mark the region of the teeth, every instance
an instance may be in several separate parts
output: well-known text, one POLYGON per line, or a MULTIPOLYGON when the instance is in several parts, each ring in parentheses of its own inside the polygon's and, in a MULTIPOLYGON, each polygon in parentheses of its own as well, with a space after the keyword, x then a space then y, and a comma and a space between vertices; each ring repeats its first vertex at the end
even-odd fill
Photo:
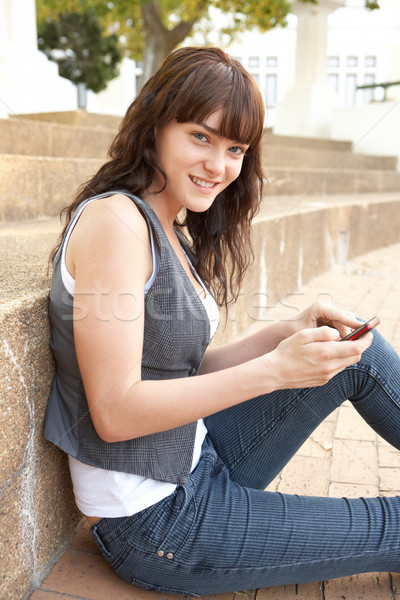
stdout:
POLYGON ((193 176, 191 178, 193 182, 203 187, 210 188, 214 186, 216 184, 208 182, 193 176))

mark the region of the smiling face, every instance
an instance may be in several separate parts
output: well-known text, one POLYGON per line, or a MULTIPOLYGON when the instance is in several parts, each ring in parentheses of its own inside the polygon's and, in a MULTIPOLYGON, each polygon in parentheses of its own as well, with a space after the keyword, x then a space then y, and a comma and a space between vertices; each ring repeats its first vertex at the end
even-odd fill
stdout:
POLYGON ((214 112, 202 122, 179 122, 174 120, 161 127, 156 129, 155 147, 159 164, 166 176, 166 186, 160 193, 150 194, 161 189, 164 185, 164 178, 158 172, 152 184, 145 194, 147 200, 157 212, 161 212, 169 221, 173 220, 183 207, 195 212, 205 212, 221 192, 239 176, 244 156, 249 145, 220 136, 219 131, 223 112, 221 109, 214 112))

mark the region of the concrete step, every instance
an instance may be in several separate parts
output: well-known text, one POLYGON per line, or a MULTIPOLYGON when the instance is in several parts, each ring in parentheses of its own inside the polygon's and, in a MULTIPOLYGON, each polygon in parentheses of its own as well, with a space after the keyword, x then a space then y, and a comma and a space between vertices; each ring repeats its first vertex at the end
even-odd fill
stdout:
POLYGON ((76 126, 81 126, 95 128, 103 128, 116 130, 122 117, 107 114, 91 113, 83 109, 78 109, 73 111, 63 111, 43 113, 27 113, 10 115, 10 119, 25 119, 69 125, 76 126))
POLYGON ((344 151, 332 149, 319 149, 297 146, 289 146, 269 145, 267 141, 264 145, 263 160, 265 168, 269 167, 320 168, 362 169, 385 170, 396 170, 398 161, 397 157, 391 156, 375 156, 359 154, 346 150, 344 151))
POLYGON ((63 207, 71 202, 79 186, 97 171, 104 161, 99 159, 81 158, 59 158, 16 155, 0 155, 0 222, 55 216, 59 214, 63 207))
MULTIPOLYGON (((104 161, 100 159, 84 158, 60 158, 2 154, 0 158, 0 222, 55 216, 72 200, 78 187, 95 173, 104 161)), ((266 169, 268 184, 266 191, 267 195, 298 195, 307 196, 339 194, 380 193, 395 191, 400 189, 400 173, 386 170, 335 169, 297 168, 284 168, 272 167, 266 169)))
POLYGON ((29 299, 35 298, 47 292, 49 284, 48 259, 61 231, 62 227, 59 217, 47 218, 21 220, 0 224, 0 269, 1 275, 0 286, 1 290, 0 305, 0 313, 4 313, 29 299))
POLYGON ((278 135, 273 133, 273 130, 267 129, 264 134, 264 139, 268 145, 273 146, 271 145, 290 147, 297 147, 324 150, 336 150, 342 152, 351 151, 352 147, 352 142, 347 140, 335 140, 320 138, 302 137, 296 136, 278 135))
POLYGON ((97 128, 88 126, 74 126, 35 120, 30 120, 25 117, 15 118, 9 119, 0 119, 0 154, 12 154, 34 156, 97 158, 105 159, 116 130, 102 127, 97 128))
MULTIPOLYGON (((89 116, 96 117, 85 113, 88 120, 83 120, 83 116, 78 124, 61 123, 31 119, 23 116, 0 120, 0 154, 18 154, 32 156, 43 156, 79 158, 106 158, 107 152, 116 132, 116 128, 90 125, 89 116)), ((389 169, 395 170, 397 166, 397 157, 378 157, 351 153, 351 144, 347 142, 279 136, 266 133, 264 140, 264 164, 269 167, 324 168, 389 169)), ((65 116, 71 113, 59 113, 65 116)))
POLYGON ((367 169, 343 168, 336 166, 322 168, 280 167, 272 167, 265 165, 265 172, 268 183, 267 190, 269 194, 274 195, 300 194, 309 196, 317 194, 318 195, 372 193, 382 193, 400 190, 400 172, 384 169, 367 169))

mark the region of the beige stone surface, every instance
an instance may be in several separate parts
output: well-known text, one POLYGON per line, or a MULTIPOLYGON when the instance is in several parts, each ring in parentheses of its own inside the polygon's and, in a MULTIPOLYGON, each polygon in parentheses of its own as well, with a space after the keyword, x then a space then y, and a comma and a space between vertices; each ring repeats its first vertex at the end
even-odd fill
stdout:
POLYGON ((400 190, 400 173, 393 171, 391 172, 385 172, 382 176, 382 192, 394 190, 400 190))
POLYGON ((42 217, 57 216, 64 206, 72 201, 78 187, 86 180, 95 173, 104 161, 97 159, 84 159, 36 157, 17 155, 0 155, 0 222, 22 220, 42 217))
POLYGON ((377 461, 376 448, 374 442, 364 441, 335 439, 333 445, 333 458, 330 477, 333 482, 344 483, 368 484, 377 485, 377 461))
POLYGON ((108 149, 115 135, 115 129, 97 128, 86 126, 74 126, 29 119, 24 116, 18 118, 0 119, 0 154, 59 157, 99 158, 105 161, 108 149))
POLYGON ((351 406, 343 406, 339 414, 336 427, 336 436, 342 439, 349 440, 362 440, 375 442, 377 438, 377 434, 372 429, 351 406))
POLYGON ((357 172, 353 170, 333 169, 326 173, 325 180, 325 189, 327 194, 346 193, 352 194, 361 191, 371 191, 369 190, 358 190, 356 186, 357 180, 357 172))
POLYGON ((0 548, 1 598, 5 600, 14 600, 21 599, 29 588, 29 582, 34 573, 35 561, 33 547, 35 543, 35 529, 34 522, 30 522, 31 511, 30 499, 30 493, 24 473, 17 472, 2 489, 0 500, 1 507, 0 516, 0 548), (21 512, 22 506, 26 513, 21 512))
POLYGON ((114 130, 94 129, 87 127, 76 127, 72 128, 60 125, 52 125, 53 131, 52 149, 56 155, 64 157, 97 158, 104 160, 107 158, 107 153, 115 134, 114 130))
POLYGON ((22 599, 28 590, 32 579, 43 569, 72 534, 81 517, 75 507, 65 456, 43 439, 43 420, 48 397, 54 375, 54 365, 49 346, 48 298, 49 278, 47 271, 47 257, 60 229, 59 220, 49 220, 39 223, 18 223, 0 227, 0 263, 1 275, 0 329, 1 333, 0 378, 3 384, 0 388, 0 502, 2 509, 0 516, 0 564, 5 567, 6 576, 2 583, 2 600, 22 599))
POLYGON ((378 485, 366 484, 346 483, 342 483, 334 482, 329 485, 328 496, 331 497, 347 497, 352 498, 367 497, 371 497, 378 496, 380 491, 378 485))
POLYGON ((271 144, 267 139, 264 148, 264 154, 263 158, 265 166, 281 167, 285 165, 293 167, 303 167, 324 168, 328 170, 336 168, 345 169, 353 169, 396 170, 397 164, 397 157, 391 157, 362 155, 347 151, 326 148, 322 150, 302 145, 290 147, 271 144))
POLYGON ((40 188, 39 175, 37 167, 37 161, 28 157, 5 155, 0 155, 0 221, 27 218, 31 215, 38 217, 37 206, 40 196, 40 188))
POLYGON ((324 600, 392 600, 391 580, 389 573, 366 573, 336 580, 331 580, 325 583, 324 590, 324 600))
MULTIPOLYGON (((42 589, 55 592, 61 591, 72 597, 83 597, 88 599, 97 598, 101 600, 108 600, 116 596, 120 600, 132 600, 132 585, 119 578, 105 562, 103 557, 97 554, 84 553, 72 547, 62 557, 57 566, 43 583, 42 589)), ((158 594, 152 597, 160 600, 167 599, 167 595, 158 594)))
MULTIPOLYGON (((400 459, 399 452, 386 442, 380 439, 378 446, 378 459, 380 467, 390 467, 400 469, 400 459)), ((400 487, 400 480, 398 484, 400 487)))
POLYGON ((61 224, 58 218, 46 219, 34 221, 29 221, 0 224, 0 314, 12 311, 19 302, 39 296, 43 296, 49 290, 50 276, 48 258, 61 230, 61 224))
POLYGON ((330 468, 330 455, 322 458, 298 456, 297 455, 292 458, 283 471, 281 475, 279 487, 279 492, 286 493, 292 493, 295 488, 297 494, 312 496, 327 496, 330 468))
POLYGON ((329 151, 333 150, 345 153, 351 151, 352 147, 352 143, 350 141, 342 140, 335 140, 320 138, 313 138, 307 137, 307 138, 285 135, 275 135, 270 129, 264 130, 264 140, 267 145, 282 146, 290 148, 296 147, 305 148, 311 148, 319 150, 329 151))
POLYGON ((321 583, 308 583, 310 584, 288 585, 262 589, 257 591, 257 600, 301 600, 305 599, 310 600, 321 600, 321 583))
POLYGON ((38 121, 31 121, 22 119, 0 119, 0 154, 18 154, 41 155, 43 156, 48 155, 52 145, 52 128, 46 123, 42 123, 38 121))
POLYGON ((115 130, 119 125, 121 118, 116 116, 93 113, 91 113, 83 109, 78 109, 74 111, 65 111, 41 113, 32 113, 16 114, 11 117, 13 119, 25 119, 70 125, 90 127, 98 129, 105 128, 115 130))

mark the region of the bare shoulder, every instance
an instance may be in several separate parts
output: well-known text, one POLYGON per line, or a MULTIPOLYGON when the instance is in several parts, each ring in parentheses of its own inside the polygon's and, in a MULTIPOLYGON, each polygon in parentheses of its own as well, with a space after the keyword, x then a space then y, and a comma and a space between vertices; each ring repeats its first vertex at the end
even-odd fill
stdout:
POLYGON ((125 195, 116 194, 105 198, 94 201, 85 208, 72 232, 67 251, 67 264, 72 276, 78 262, 100 260, 104 263, 109 260, 114 262, 127 256, 135 256, 148 264, 150 269, 151 248, 148 227, 145 219, 133 201, 125 195))
POLYGON ((108 197, 94 201, 89 205, 85 209, 79 220, 81 229, 88 229, 91 231, 105 227, 111 232, 125 229, 129 230, 133 230, 137 233, 148 233, 147 225, 144 217, 134 202, 128 197, 122 194, 115 194, 108 197))
POLYGON ((132 246, 139 244, 149 248, 150 244, 148 226, 144 217, 134 202, 126 196, 121 194, 116 194, 105 198, 94 201, 86 207, 79 219, 73 233, 73 245, 83 246, 100 244, 102 246, 112 243, 117 245, 122 244, 132 246))

